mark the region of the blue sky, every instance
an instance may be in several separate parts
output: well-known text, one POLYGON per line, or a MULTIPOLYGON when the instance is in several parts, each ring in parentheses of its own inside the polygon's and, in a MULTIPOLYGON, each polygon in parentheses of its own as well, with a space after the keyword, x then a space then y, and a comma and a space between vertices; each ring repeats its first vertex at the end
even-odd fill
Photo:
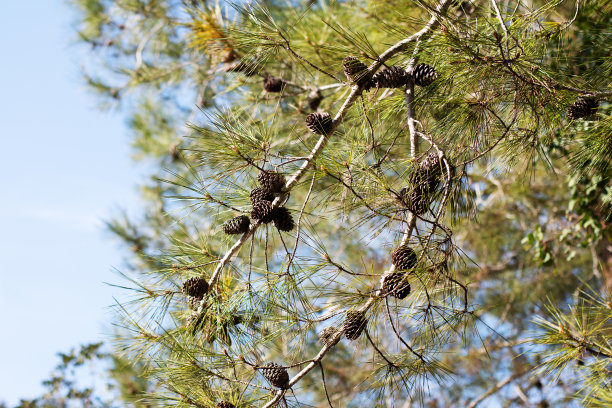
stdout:
POLYGON ((104 229, 102 221, 124 208, 134 211, 139 206, 136 187, 144 172, 131 161, 127 128, 119 112, 103 113, 96 109, 95 96, 88 92, 80 76, 80 62, 85 55, 82 49, 74 45, 74 15, 63 0, 39 1, 0 1, 0 48, 2 57, 0 65, 0 136, 2 156, 0 166, 3 182, 0 204, 0 323, 3 333, 0 337, 0 400, 12 406, 21 398, 36 397, 42 390, 40 383, 58 362, 56 353, 80 344, 104 339, 113 290, 102 282, 119 282, 111 267, 121 267, 121 252, 118 245, 104 229))

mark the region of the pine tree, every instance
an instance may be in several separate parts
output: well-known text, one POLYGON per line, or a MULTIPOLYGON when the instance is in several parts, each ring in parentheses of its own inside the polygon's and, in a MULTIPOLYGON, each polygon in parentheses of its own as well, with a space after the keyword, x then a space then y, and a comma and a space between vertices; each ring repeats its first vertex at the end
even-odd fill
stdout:
POLYGON ((109 352, 103 343, 92 343, 83 345, 66 353, 58 353, 59 362, 48 378, 41 382, 45 390, 44 395, 31 399, 21 399, 16 408, 59 407, 75 406, 92 407, 109 407, 123 405, 138 407, 154 407, 158 405, 153 402, 143 402, 142 398, 155 390, 154 382, 147 380, 142 371, 143 367, 140 363, 133 364, 109 352), (96 380, 101 378, 105 379, 103 386, 96 380))
POLYGON ((606 2, 416 1, 296 2, 290 5, 272 1, 229 7, 203 2, 126 2, 74 0, 82 12, 81 38, 96 50, 110 70, 87 76, 90 84, 115 104, 129 97, 140 101, 130 113, 136 151, 143 157, 158 159, 161 171, 144 190, 151 203, 143 220, 118 219, 108 226, 132 248, 135 298, 121 304, 119 344, 130 361, 139 361, 159 389, 147 398, 192 406, 270 406, 310 401, 316 404, 398 406, 406 399, 439 406, 476 406, 498 393, 511 404, 564 405, 573 395, 592 405, 603 405, 610 392, 601 377, 609 365, 608 322, 604 314, 612 284, 612 253, 609 248, 611 131, 609 79, 612 67, 609 27, 612 11, 606 2), (208 291, 195 301, 182 292, 183 283, 196 277, 207 279, 208 291), (587 373, 581 383, 563 382, 539 366, 587 373), (236 235, 224 233, 228 221, 249 215, 250 223, 236 235), (597 307, 582 307, 585 297, 576 295, 586 285, 596 289, 597 307), (575 315, 588 316, 588 328, 569 323, 575 315), (185 113, 185 94, 192 96, 197 108, 185 113), (550 328, 563 321, 561 334, 550 328), (588 371, 572 366, 582 360, 588 371))

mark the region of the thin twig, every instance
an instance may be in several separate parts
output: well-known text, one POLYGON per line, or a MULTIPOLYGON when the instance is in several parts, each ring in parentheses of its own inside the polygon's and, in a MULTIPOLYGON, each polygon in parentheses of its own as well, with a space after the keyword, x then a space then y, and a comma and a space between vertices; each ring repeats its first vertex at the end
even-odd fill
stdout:
POLYGON ((313 189, 314 184, 316 175, 313 171, 313 175, 309 189, 299 214, 296 227, 296 235, 294 247, 287 265, 286 273, 289 273, 289 269, 292 263, 296 253, 299 241, 301 229, 301 222, 304 211, 313 189))
POLYGON ((320 365, 322 379, 324 391, 325 391, 326 398, 330 407, 331 408, 333 408, 333 406, 330 399, 327 388, 325 378, 324 368, 322 362, 319 362, 319 367, 320 365))
POLYGON ((389 365, 393 367, 397 367, 394 363, 389 360, 384 354, 376 345, 369 334, 368 330, 364 328, 364 331, 368 340, 372 346, 378 353, 387 363, 389 365))
POLYGON ((309 61, 298 54, 290 47, 290 43, 288 39, 287 40, 279 30, 278 35, 284 40, 285 44, 284 46, 281 46, 288 51, 297 58, 304 62, 313 68, 322 73, 330 77, 338 82, 342 82, 342 81, 332 74, 331 74, 319 67, 313 64, 309 61))
POLYGON ((422 354, 418 353, 403 339, 395 326, 395 325, 392 318, 390 310, 388 297, 386 297, 385 300, 386 308, 388 319, 392 328, 393 332, 397 335, 396 336, 405 347, 416 356, 424 363, 425 363, 424 356, 423 358, 422 354))

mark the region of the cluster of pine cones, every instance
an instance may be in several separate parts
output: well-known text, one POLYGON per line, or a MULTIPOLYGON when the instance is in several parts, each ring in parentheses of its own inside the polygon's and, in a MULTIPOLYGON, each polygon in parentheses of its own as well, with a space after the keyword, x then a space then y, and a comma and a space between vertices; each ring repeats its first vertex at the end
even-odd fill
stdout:
MULTIPOLYGON (((411 174, 410 181, 410 187, 404 187, 400 190, 399 195, 400 199, 407 209, 417 215, 421 215, 427 212, 433 196, 440 185, 446 171, 444 164, 436 153, 432 152, 420 163, 418 168, 411 174)), ((451 165, 451 177, 454 172, 454 167, 451 165)))
MULTIPOLYGON (((399 299, 405 299, 410 293, 411 287, 407 280, 408 275, 412 272, 417 263, 417 256, 413 249, 406 245, 403 245, 392 252, 391 257, 392 264, 395 266, 395 271, 382 277, 382 296, 391 295, 399 299)), ((361 310, 353 310, 346 313, 341 331, 348 340, 357 340, 367 325, 366 313, 361 310)), ((333 346, 340 338, 336 336, 339 330, 335 327, 331 326, 324 329, 319 335, 319 339, 325 346, 333 346)))
POLYGON ((295 226, 294 221, 288 209, 283 206, 277 207, 273 207, 272 202, 278 195, 282 193, 286 182, 284 176, 280 173, 263 171, 258 176, 258 180, 261 186, 251 191, 250 195, 252 206, 251 217, 255 220, 264 223, 273 222, 275 227, 279 230, 287 232, 293 230, 295 226))
MULTIPOLYGON (((403 87, 412 79, 417 86, 429 86, 438 76, 435 69, 426 64, 418 64, 411 73, 398 66, 385 69, 368 78, 367 66, 354 57, 346 57, 343 61, 343 67, 345 75, 350 82, 358 84, 368 90, 374 88, 396 88, 403 87)), ((429 205, 429 198, 438 186, 442 172, 441 163, 438 156, 431 153, 421 165, 413 180, 415 186, 414 193, 404 189, 400 192, 401 199, 411 211, 421 214, 425 212, 429 205)), ((397 271, 384 276, 382 282, 383 295, 391 295, 399 299, 405 299, 409 294, 411 289, 406 277, 417 264, 417 255, 409 246, 402 246, 394 251, 391 255, 392 262, 397 271)), ((359 310, 347 311, 341 331, 348 340, 357 340, 367 325, 366 312, 359 310)), ((329 134, 333 128, 333 121, 328 112, 318 112, 307 115, 306 124, 310 131, 319 134, 329 134)), ((337 327, 329 326, 320 333, 319 339, 325 345, 330 346, 339 340, 337 327)))
MULTIPOLYGON (((252 190, 250 194, 251 204, 252 202, 251 218, 256 221, 267 223, 273 222, 275 226, 278 230, 287 232, 294 229, 295 223, 289 210, 285 206, 275 207, 271 204, 276 197, 282 193, 285 185, 285 177, 282 173, 263 171, 258 176, 258 180, 261 186, 252 190)), ((223 231, 227 234, 244 234, 250 229, 250 218, 244 214, 231 219, 222 225, 223 231)))
MULTIPOLYGON (((416 86, 426 87, 438 78, 438 74, 433 67, 423 63, 419 64, 410 72, 399 66, 386 68, 373 75, 369 75, 367 66, 357 58, 349 56, 342 61, 343 68, 346 78, 352 83, 360 85, 367 91, 373 88, 401 88, 412 80, 416 86)), ((400 200, 408 210, 417 215, 426 213, 446 171, 438 155, 432 152, 423 160, 412 174, 410 182, 411 186, 402 188, 399 194, 400 200)), ((272 207, 272 201, 283 192, 285 181, 284 175, 273 172, 262 172, 257 179, 261 186, 252 190, 250 195, 253 206, 251 213, 252 218, 263 223, 273 222, 280 231, 291 231, 294 227, 294 222, 288 210, 284 207, 272 207)), ((406 244, 391 252, 391 260, 396 270, 383 276, 381 280, 381 288, 383 296, 391 295, 398 299, 404 299, 410 294, 411 288, 407 278, 417 264, 417 256, 414 250, 406 244)), ((348 340, 357 340, 367 326, 366 312, 361 310, 347 311, 342 327, 342 332, 348 340)), ((334 130, 334 121, 328 112, 315 112, 306 116, 305 123, 308 129, 315 134, 327 135, 334 130)), ((286 368, 274 363, 270 363, 258 368, 272 386, 282 389, 289 389, 289 376, 286 368)), ((588 117, 595 114, 599 103, 595 97, 584 96, 577 99, 568 109, 568 118, 572 120, 588 117)), ((247 216, 241 215, 225 223, 223 227, 226 234, 240 234, 249 230, 250 221, 247 216)), ((320 334, 319 339, 325 346, 333 346, 339 339, 338 328, 331 326, 324 329, 320 334)), ((282 79, 266 75, 264 79, 264 89, 268 92, 281 92, 287 84, 282 79)), ((184 284, 184 289, 191 297, 207 291, 207 282, 204 289, 196 278, 192 278, 184 284)), ((319 92, 309 95, 309 107, 313 110, 317 109, 322 98, 319 92)), ((217 408, 234 408, 232 404, 228 402, 218 403, 217 408)), ((451 166, 451 177, 455 169, 451 166)))
POLYGON ((368 67, 358 59, 349 55, 342 62, 345 75, 350 82, 363 86, 365 90, 376 88, 398 88, 406 85, 411 78, 416 85, 424 87, 429 85, 439 77, 434 68, 426 64, 422 63, 415 66, 411 74, 399 66, 394 66, 386 68, 370 77, 368 74, 368 67))
MULTIPOLYGON (((399 88, 405 86, 411 78, 416 86, 426 87, 436 80, 439 76, 433 67, 423 63, 416 65, 411 73, 397 65, 386 68, 371 76, 368 72, 368 67, 356 57, 348 56, 342 62, 344 74, 350 82, 363 86, 366 91, 375 88, 399 88)), ((580 96, 567 110, 569 120, 575 120, 592 116, 597 112, 599 101, 594 96, 580 96)), ((327 134, 331 128, 331 119, 328 114, 315 113, 313 117, 309 116, 306 123, 308 128, 315 133, 327 134)), ((284 79, 265 74, 263 79, 264 91, 271 93, 282 92, 287 84, 284 79)), ((323 97, 320 93, 316 92, 308 96, 308 103, 311 110, 316 110, 323 97)))
MULTIPOLYGON (((398 88, 406 85, 411 78, 416 85, 424 87, 429 85, 439 77, 434 68, 426 64, 418 64, 410 74, 400 66, 393 66, 385 69, 370 77, 367 70, 367 66, 355 57, 349 56, 342 61, 343 69, 346 76, 349 81, 363 86, 366 91, 374 88, 398 88)), ((333 129, 333 120, 330 114, 326 112, 315 112, 308 115, 305 120, 307 128, 314 133, 324 135, 330 134, 333 129)), ((265 75, 264 80, 264 89, 268 92, 281 92, 287 83, 280 78, 265 75)), ((311 110, 316 110, 322 99, 320 92, 312 92, 308 98, 308 103, 311 110)))

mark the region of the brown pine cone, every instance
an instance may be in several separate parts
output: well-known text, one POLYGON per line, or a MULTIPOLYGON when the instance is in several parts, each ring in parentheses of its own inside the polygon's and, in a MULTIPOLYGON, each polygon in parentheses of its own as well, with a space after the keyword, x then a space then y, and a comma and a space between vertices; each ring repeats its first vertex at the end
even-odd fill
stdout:
POLYGON ((273 212, 274 208, 271 203, 272 202, 266 201, 261 201, 254 203, 251 212, 251 218, 256 221, 259 221, 265 224, 271 222, 273 219, 273 212))
POLYGON ((405 205, 408 210, 417 215, 423 215, 428 211, 429 207, 429 196, 428 191, 428 187, 417 183, 412 189, 408 187, 403 187, 400 191, 401 202, 405 205))
POLYGON ((283 192, 284 187, 286 182, 285 177, 282 173, 273 172, 269 171, 262 171, 258 176, 258 181, 263 188, 274 194, 283 192))
POLYGON ((579 97, 567 110, 569 119, 574 120, 587 117, 594 115, 597 111, 598 107, 598 102, 596 98, 590 97, 579 97))
POLYGON ((280 231, 289 232, 295 228, 295 223, 289 211, 286 207, 277 207, 273 209, 273 214, 272 216, 275 227, 280 231))
POLYGON ((264 89, 266 92, 273 93, 277 93, 282 91, 286 85, 285 81, 283 79, 267 75, 267 76, 264 77, 264 89))
POLYGON ((370 85, 377 88, 399 88, 405 86, 409 80, 410 76, 406 70, 399 66, 392 66, 391 68, 385 69, 379 72, 373 76, 372 81, 370 85))
POLYGON ((306 116, 305 121, 306 125, 310 131, 316 134, 326 135, 330 133, 333 127, 333 121, 330 114, 326 112, 316 112, 310 114, 306 116))
POLYGON ((208 291, 208 283, 206 279, 202 277, 198 276, 190 278, 183 283, 183 291, 186 295, 201 299, 208 291))
POLYGON ((391 294, 393 296, 399 299, 403 299, 409 295, 411 288, 406 278, 406 273, 402 272, 394 272, 387 275, 383 278, 383 291, 385 295, 391 294))
POLYGON ((366 87, 370 87, 369 83, 371 79, 368 74, 368 67, 358 59, 349 55, 348 57, 344 58, 342 62, 343 68, 345 75, 350 82, 356 83, 360 85, 366 85, 366 87))
POLYGON ((416 254, 408 245, 403 245, 392 252, 391 257, 392 264, 395 266, 396 270, 401 271, 410 270, 415 267, 418 259, 416 254))
POLYGON ((349 311, 346 316, 343 326, 345 337, 350 340, 356 340, 361 334, 367 323, 364 312, 360 311, 349 311))
POLYGON ((275 196, 275 195, 266 188, 262 187, 257 187, 250 192, 250 197, 252 204, 253 204, 260 201, 268 201, 272 202, 274 200, 275 196))
POLYGON ((261 370, 262 375, 269 381, 272 386, 282 389, 289 389, 289 376, 287 370, 283 367, 275 363, 271 362, 262 367, 261 370))
POLYGON ((419 86, 425 87, 429 85, 438 78, 438 75, 434 68, 426 64, 422 63, 414 67, 412 74, 413 79, 415 84, 419 86))
POLYGON ((233 218, 229 220, 223 224, 223 230, 226 234, 230 235, 237 234, 242 234, 248 231, 250 225, 250 221, 249 217, 245 215, 241 215, 233 218))

